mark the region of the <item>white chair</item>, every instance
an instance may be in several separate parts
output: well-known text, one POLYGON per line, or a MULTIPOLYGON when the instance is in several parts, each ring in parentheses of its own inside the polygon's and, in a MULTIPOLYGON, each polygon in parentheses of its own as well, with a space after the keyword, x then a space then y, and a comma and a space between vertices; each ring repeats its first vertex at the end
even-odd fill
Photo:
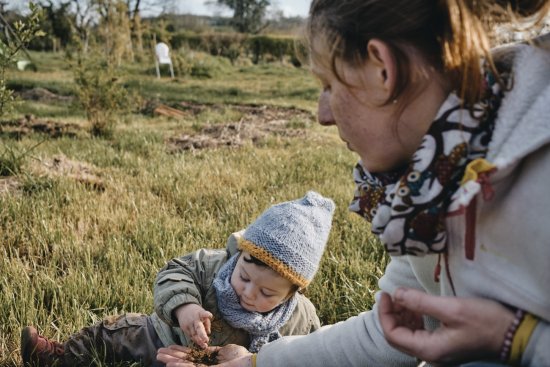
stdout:
POLYGON ((17 69, 23 71, 29 66, 32 64, 31 61, 27 60, 20 60, 16 62, 17 69))
POLYGON ((159 65, 168 64, 170 69, 171 77, 174 78, 174 74, 172 62, 170 57, 170 53, 168 45, 160 41, 155 47, 155 56, 156 54, 155 62, 157 77, 160 78, 160 74, 159 65))

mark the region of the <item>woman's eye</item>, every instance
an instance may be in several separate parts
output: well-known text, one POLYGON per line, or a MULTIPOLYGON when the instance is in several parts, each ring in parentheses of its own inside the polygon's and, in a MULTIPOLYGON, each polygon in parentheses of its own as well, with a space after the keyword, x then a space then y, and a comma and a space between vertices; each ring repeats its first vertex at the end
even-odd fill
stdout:
POLYGON ((265 293, 262 289, 261 293, 262 295, 268 298, 273 296, 273 295, 265 293))

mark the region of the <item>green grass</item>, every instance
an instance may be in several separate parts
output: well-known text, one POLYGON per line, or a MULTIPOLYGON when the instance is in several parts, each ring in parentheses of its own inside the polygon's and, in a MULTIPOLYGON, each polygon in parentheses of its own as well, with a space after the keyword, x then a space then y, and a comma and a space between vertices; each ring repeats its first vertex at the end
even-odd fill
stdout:
MULTIPOLYGON (((317 307, 323 323, 334 323, 371 307, 378 280, 387 262, 380 247, 370 236, 364 221, 346 210, 353 191, 351 171, 356 159, 339 140, 337 131, 292 118, 288 127, 308 130, 305 138, 268 137, 258 145, 246 144, 239 148, 223 148, 170 154, 165 143, 166 139, 183 131, 191 132, 204 124, 239 120, 239 111, 208 109, 199 114, 180 120, 132 115, 117 126, 111 138, 94 138, 86 134, 73 138, 46 139, 44 134, 34 133, 17 140, 1 137, 0 156, 6 146, 21 152, 43 140, 25 159, 17 176, 21 186, 18 191, 0 194, 0 366, 20 365, 19 332, 26 325, 35 325, 47 336, 60 340, 105 316, 123 312, 152 312, 152 288, 156 273, 169 259, 203 247, 223 247, 229 234, 246 226, 269 205, 303 196, 310 188, 333 198, 337 205, 332 232, 320 270, 307 293, 317 307), (31 168, 39 162, 59 154, 93 166, 104 185, 103 192, 67 177, 39 175, 31 168)), ((297 106, 314 112, 317 84, 305 70, 278 65, 261 65, 227 70, 226 74, 215 79, 185 79, 176 81, 132 74, 125 75, 128 85, 146 98, 156 98, 165 104, 186 100, 204 103, 258 103, 283 106, 297 106)), ((70 92, 73 87, 69 72, 57 69, 42 73, 37 73, 12 73, 9 82, 27 86, 47 86, 60 93, 70 92)), ((23 101, 16 106, 13 118, 28 113, 62 122, 76 122, 85 127, 81 111, 62 104, 40 107, 40 103, 23 101)))

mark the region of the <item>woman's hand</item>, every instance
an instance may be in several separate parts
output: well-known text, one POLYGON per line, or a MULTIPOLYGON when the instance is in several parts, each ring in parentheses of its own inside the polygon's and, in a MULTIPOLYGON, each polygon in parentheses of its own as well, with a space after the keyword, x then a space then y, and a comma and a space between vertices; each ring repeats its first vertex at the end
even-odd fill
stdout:
MULTIPOLYGON (((208 347, 207 349, 209 353, 218 352, 217 360, 222 364, 216 365, 220 367, 252 367, 251 353, 244 347, 232 344, 221 347, 208 347)), ((191 350, 190 348, 177 345, 172 345, 167 348, 160 348, 157 353, 157 360, 166 364, 166 367, 190 367, 197 365, 193 362, 187 359, 191 350)))
POLYGON ((514 314, 499 303, 491 300, 476 298, 467 298, 432 296, 417 290, 400 288, 395 291, 393 298, 387 293, 382 294, 379 304, 379 318, 387 341, 394 347, 408 354, 432 363, 456 363, 487 358, 497 358, 507 331, 514 318, 514 314), (422 315, 432 316, 440 321, 440 327, 432 331, 424 330, 422 315))
POLYGON ((214 348, 218 348, 217 351, 218 352, 217 359, 219 363, 227 362, 243 357, 250 357, 251 353, 244 347, 239 345, 233 344, 229 344, 222 347, 211 347, 214 348))
POLYGON ((179 367, 194 366, 195 364, 187 359, 188 355, 191 351, 190 348, 177 345, 171 345, 166 348, 162 348, 158 349, 157 354, 157 360, 167 365, 165 367, 179 367))
POLYGON ((211 333, 211 318, 214 316, 197 304, 190 303, 178 307, 174 312, 180 327, 187 337, 191 339, 195 344, 202 348, 207 348, 209 339, 208 335, 211 333))

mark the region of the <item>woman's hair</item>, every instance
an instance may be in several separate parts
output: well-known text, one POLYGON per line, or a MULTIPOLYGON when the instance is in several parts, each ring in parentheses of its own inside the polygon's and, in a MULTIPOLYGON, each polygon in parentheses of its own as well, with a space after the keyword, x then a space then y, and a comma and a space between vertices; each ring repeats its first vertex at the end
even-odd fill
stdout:
POLYGON ((492 69, 496 72, 490 53, 492 34, 495 25, 512 21, 517 22, 526 18, 534 18, 534 23, 541 23, 550 8, 549 0, 389 0, 312 0, 307 31, 312 58, 326 57, 326 54, 318 55, 312 44, 314 36, 321 34, 327 48, 323 52, 328 52, 330 67, 337 77, 341 78, 336 69, 336 58, 352 64, 357 64, 368 58, 366 45, 370 39, 376 38, 385 42, 394 53, 397 64, 397 72, 396 85, 386 103, 396 99, 405 91, 412 78, 410 61, 404 47, 413 47, 420 52, 425 60, 438 70, 448 75, 452 87, 469 106, 478 101, 482 94, 482 85, 481 58, 485 58, 492 69))

